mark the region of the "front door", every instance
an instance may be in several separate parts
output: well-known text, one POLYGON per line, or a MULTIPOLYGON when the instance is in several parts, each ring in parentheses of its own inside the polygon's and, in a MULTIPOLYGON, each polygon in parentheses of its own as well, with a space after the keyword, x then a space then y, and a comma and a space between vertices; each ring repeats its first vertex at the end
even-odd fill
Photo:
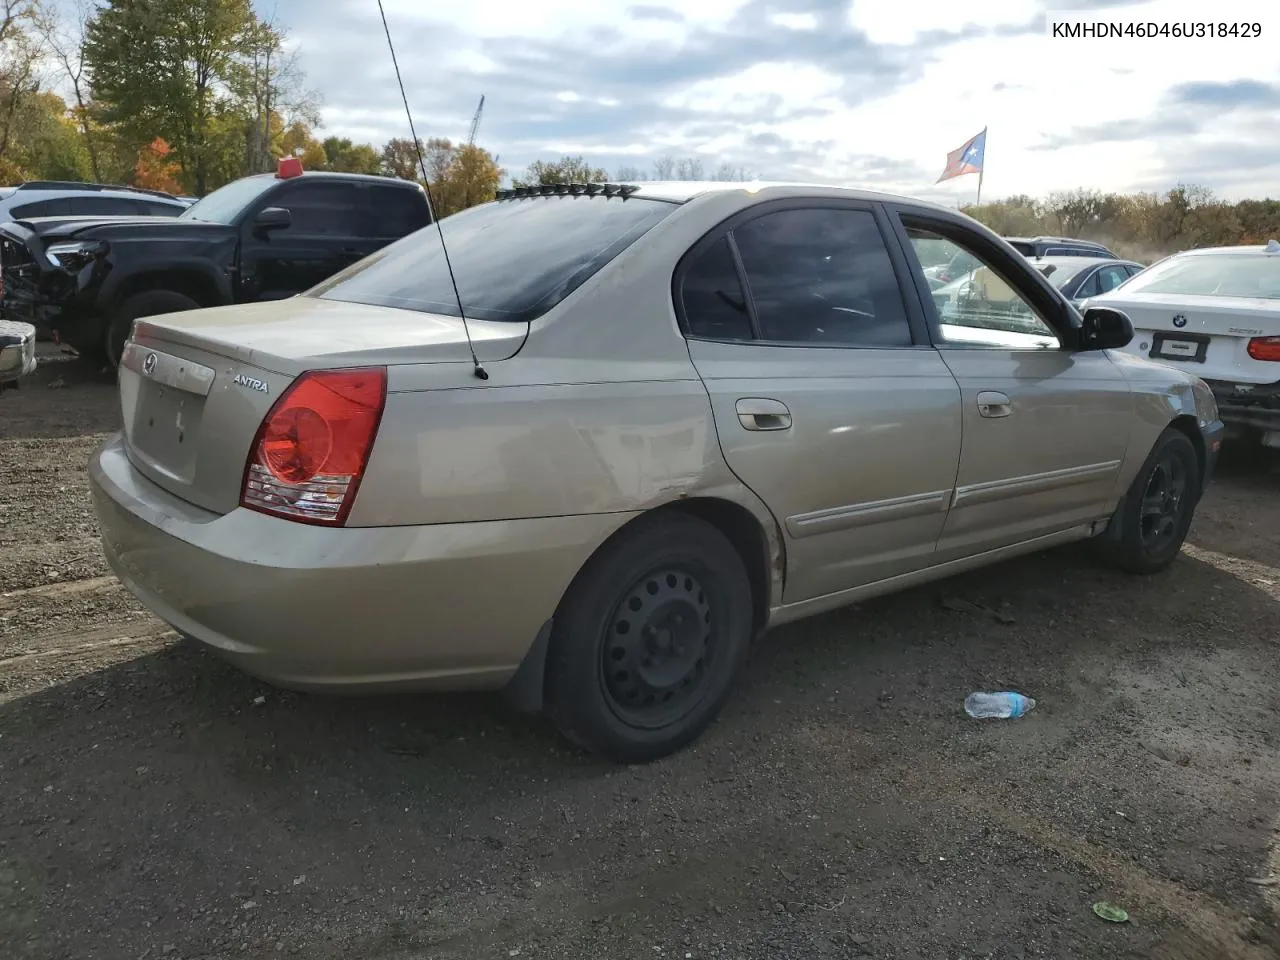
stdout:
POLYGON ((1065 310, 1002 250, 957 223, 903 211, 901 222, 911 252, 936 254, 938 247, 970 252, 979 266, 965 277, 932 291, 929 313, 935 344, 961 387, 963 411, 963 446, 953 503, 938 548, 938 560, 944 561, 1035 538, 1107 516, 1128 442, 1132 402, 1127 382, 1104 351, 1079 351, 1068 348, 1066 331, 1054 328, 1066 318, 1065 310))
POLYGON ((685 256, 677 273, 677 302, 693 361, 708 390, 723 453, 732 471, 767 504, 783 531, 788 565, 783 600, 792 604, 929 565, 951 498, 960 450, 960 392, 938 352, 927 345, 927 330, 918 299, 905 299, 899 281, 909 276, 902 250, 886 245, 883 212, 866 203, 810 201, 801 204, 779 203, 747 211, 704 239, 685 256))
POLYGON ((354 182, 304 178, 272 194, 260 205, 287 208, 291 214, 291 225, 266 232, 254 230, 252 222, 256 209, 250 213, 242 234, 239 299, 243 301, 278 300, 303 292, 365 256, 375 248, 366 234, 364 205, 368 191, 354 182))

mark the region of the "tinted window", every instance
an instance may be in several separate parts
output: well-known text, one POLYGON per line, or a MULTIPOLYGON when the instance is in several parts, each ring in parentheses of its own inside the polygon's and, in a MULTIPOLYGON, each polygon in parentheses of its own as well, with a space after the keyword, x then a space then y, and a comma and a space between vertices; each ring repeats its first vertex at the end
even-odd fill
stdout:
POLYGON ((54 208, 55 201, 38 201, 11 208, 9 214, 14 219, 19 219, 58 215, 54 208))
POLYGON ((869 211, 826 208, 789 210, 764 215, 734 229, 763 340, 778 342, 829 343, 869 346, 910 346, 912 341, 901 292, 877 222, 869 211))
POLYGON ((175 204, 158 203, 144 200, 135 201, 139 215, 146 215, 174 217, 183 212, 183 208, 175 204))
MULTIPOLYGON (((467 316, 487 320, 527 322, 552 308, 674 209, 675 204, 633 197, 581 196, 536 197, 489 202, 439 220, 467 316)), ((458 310, 436 231, 421 231, 393 243, 309 291, 308 295, 458 316, 458 310)))
POLYGON ((1110 291, 1125 281, 1129 275, 1125 268, 1118 265, 1103 268, 1097 272, 1099 291, 1103 293, 1110 291))
POLYGON ((425 198, 417 190, 376 185, 368 188, 368 205, 369 215, 367 228, 364 232, 367 236, 377 238, 396 238, 404 236, 428 225, 429 219, 425 198))
POLYGON ((749 340, 753 338, 750 320, 738 273, 727 238, 722 237, 698 256, 687 268, 683 279, 682 298, 689 336, 725 340, 749 340))
POLYGON ((133 199, 95 196, 83 196, 79 197, 68 198, 67 202, 70 209, 70 213, 79 216, 133 216, 137 214, 133 199))
POLYGON ((1009 241, 1014 249, 1024 256, 1034 256, 1036 252, 1035 244, 1023 241, 1009 241))
POLYGON ((362 199, 352 183, 313 181, 294 185, 267 201, 267 206, 279 206, 289 210, 292 218, 290 227, 276 232, 281 235, 300 236, 336 236, 355 237, 362 233, 362 199))
POLYGON ((1089 277, 1075 292, 1073 296, 1079 299, 1095 296, 1099 294, 1099 271, 1095 271, 1089 277))

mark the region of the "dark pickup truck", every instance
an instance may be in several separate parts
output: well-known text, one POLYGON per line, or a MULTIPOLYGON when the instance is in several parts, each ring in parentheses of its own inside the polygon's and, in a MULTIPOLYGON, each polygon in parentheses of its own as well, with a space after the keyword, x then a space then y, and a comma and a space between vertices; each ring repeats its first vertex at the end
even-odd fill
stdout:
POLYGON ((390 243, 430 224, 430 209, 424 189, 416 183, 392 178, 338 173, 302 173, 297 162, 284 161, 279 173, 245 177, 214 191, 176 217, 43 217, 0 223, 0 318, 33 324, 85 354, 103 357, 115 367, 136 318, 197 308, 285 298, 298 294, 390 243))

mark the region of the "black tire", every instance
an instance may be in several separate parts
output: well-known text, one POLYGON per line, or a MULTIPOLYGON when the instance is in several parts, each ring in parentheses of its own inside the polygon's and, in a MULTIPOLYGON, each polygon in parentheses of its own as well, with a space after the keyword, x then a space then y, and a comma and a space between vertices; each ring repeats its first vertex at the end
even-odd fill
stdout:
POLYGON ((130 334, 133 322, 136 318, 196 309, 200 306, 198 302, 183 294, 167 289, 153 289, 134 294, 125 299, 111 314, 103 332, 102 350, 112 370, 118 368, 125 344, 130 334))
POLYGON ((1098 543, 1104 559, 1124 571, 1139 575, 1149 575, 1166 569, 1178 555, 1191 525, 1202 491, 1202 469, 1195 447, 1185 433, 1168 427, 1159 437, 1113 517, 1111 526, 1098 543))
POLYGON ((678 751, 697 739, 722 711, 753 634, 753 595, 747 571, 737 551, 717 528, 694 517, 670 511, 639 518, 603 547, 575 578, 555 615, 546 669, 546 700, 551 720, 566 737, 587 750, 622 763, 649 762, 678 751))

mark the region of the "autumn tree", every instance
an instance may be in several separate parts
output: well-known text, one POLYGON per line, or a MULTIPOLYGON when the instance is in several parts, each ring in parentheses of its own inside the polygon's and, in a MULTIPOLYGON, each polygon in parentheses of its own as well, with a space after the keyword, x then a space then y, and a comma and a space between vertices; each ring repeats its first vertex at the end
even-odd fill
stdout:
POLYGON ((133 181, 135 186, 177 194, 182 191, 177 179, 181 171, 177 162, 171 158, 172 149, 168 143, 158 137, 140 150, 134 172, 133 181))
POLYGON ((386 143, 382 149, 380 161, 380 170, 385 175, 413 181, 419 180, 421 175, 419 167, 419 149, 425 154, 426 148, 419 139, 417 147, 410 138, 393 138, 386 143))
POLYGON ((42 52, 37 33, 42 13, 38 0, 0 0, 0 158, 12 171, 6 170, 6 175, 14 179, 22 179, 20 168, 13 158, 12 147, 15 123, 24 107, 40 90, 39 74, 42 52))
POLYGON ((187 182, 200 195, 210 186, 215 170, 227 162, 217 154, 227 149, 227 125, 236 115, 235 88, 242 80, 243 58, 258 23, 249 0, 108 0, 86 24, 83 58, 94 93, 105 119, 140 144, 161 136, 170 144, 187 182))
POLYGON ((327 156, 322 143, 316 138, 308 124, 296 120, 284 130, 280 139, 280 155, 301 158, 304 169, 311 170, 323 169, 327 160, 327 156))

